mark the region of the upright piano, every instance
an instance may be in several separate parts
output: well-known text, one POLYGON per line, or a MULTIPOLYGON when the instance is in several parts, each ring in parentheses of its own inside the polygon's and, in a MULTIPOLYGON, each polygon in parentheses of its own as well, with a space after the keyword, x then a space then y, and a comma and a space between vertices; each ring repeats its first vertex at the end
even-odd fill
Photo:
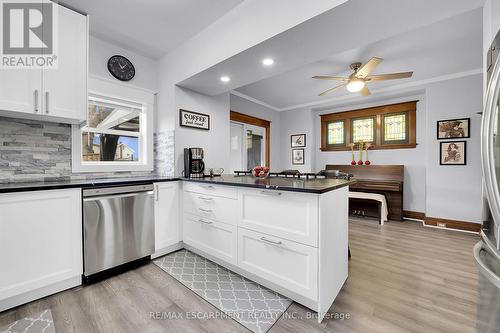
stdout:
MULTIPOLYGON (((350 191, 356 191, 382 194, 386 197, 388 208, 388 219, 401 221, 403 217, 403 195, 404 173, 404 165, 364 165, 360 166, 346 165, 326 165, 326 170, 337 170, 347 173, 352 174, 356 183, 350 185, 350 191)), ((350 198, 350 204, 349 211, 363 211, 368 216, 378 217, 378 210, 376 206, 371 204, 365 200, 356 199, 350 198)))

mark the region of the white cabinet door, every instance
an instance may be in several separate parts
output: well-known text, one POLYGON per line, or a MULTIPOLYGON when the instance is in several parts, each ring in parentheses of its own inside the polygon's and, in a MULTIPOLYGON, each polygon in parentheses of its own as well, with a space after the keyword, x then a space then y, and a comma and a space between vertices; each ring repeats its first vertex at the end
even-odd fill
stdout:
POLYGON ((236 265, 237 261, 236 252, 237 254, 237 237, 236 226, 218 222, 212 220, 201 218, 190 214, 184 213, 183 240, 184 243, 224 261, 236 265))
POLYGON ((314 194, 284 191, 249 189, 240 189, 240 198, 243 209, 241 221, 239 225, 252 230, 287 239, 316 247, 318 243, 318 195, 314 194))
POLYGON ((173 182, 167 182, 155 183, 155 205, 154 209, 155 217, 155 252, 157 253, 181 241, 179 205, 179 182, 175 181, 173 182))
POLYGON ((42 78, 42 69, 0 69, 0 115, 5 115, 5 111, 36 115, 41 113, 42 78))
POLYGON ((0 195, 0 311, 47 295, 80 284, 83 269, 82 242, 82 222, 81 189, 68 189, 66 190, 55 190, 4 194, 0 195), (58 287, 58 283, 63 284, 65 287, 58 287))
POLYGON ((61 6, 58 6, 58 29, 57 68, 48 68, 43 70, 43 94, 42 98, 43 102, 43 116, 54 117, 64 118, 69 122, 73 122, 77 123, 86 119, 87 103, 87 17, 61 6))
POLYGON ((313 247, 252 231, 242 228, 238 228, 238 266, 243 269, 276 284, 283 286, 290 290, 313 300, 318 300, 318 249, 313 247))

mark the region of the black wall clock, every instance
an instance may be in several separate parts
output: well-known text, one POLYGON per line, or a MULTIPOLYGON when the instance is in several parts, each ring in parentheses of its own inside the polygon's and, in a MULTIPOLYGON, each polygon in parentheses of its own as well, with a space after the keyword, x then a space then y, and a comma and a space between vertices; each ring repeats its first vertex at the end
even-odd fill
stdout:
POLYGON ((123 56, 119 55, 115 55, 108 59, 107 67, 110 73, 117 79, 123 81, 128 81, 132 79, 135 75, 135 69, 133 65, 130 60, 129 60, 123 56))

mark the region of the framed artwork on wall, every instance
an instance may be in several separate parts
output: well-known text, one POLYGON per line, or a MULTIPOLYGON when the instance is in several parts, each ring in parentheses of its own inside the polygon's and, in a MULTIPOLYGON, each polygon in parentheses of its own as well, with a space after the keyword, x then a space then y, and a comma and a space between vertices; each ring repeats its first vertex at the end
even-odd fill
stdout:
POLYGON ((466 165, 466 141, 447 141, 445 142, 440 142, 440 165, 466 165))
POLYGON ((304 165, 305 163, 305 156, 304 149, 292 149, 292 165, 304 165))
POLYGON ((291 146, 292 148, 301 147, 305 147, 306 145, 306 134, 294 134, 296 135, 291 135, 291 146))
POLYGON ((180 126, 204 130, 210 130, 210 115, 182 109, 179 109, 179 122, 180 126))
POLYGON ((464 138, 470 138, 470 118, 462 118, 460 119, 453 119, 443 120, 437 121, 437 140, 443 139, 464 138))

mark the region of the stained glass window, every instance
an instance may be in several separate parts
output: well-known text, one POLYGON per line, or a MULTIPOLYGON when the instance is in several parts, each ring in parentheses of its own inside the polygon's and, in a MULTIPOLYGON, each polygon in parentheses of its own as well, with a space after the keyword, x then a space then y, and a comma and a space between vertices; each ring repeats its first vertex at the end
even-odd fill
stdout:
POLYGON ((407 117, 406 113, 397 114, 387 115, 383 116, 383 141, 388 143, 401 142, 407 142, 407 117))
POLYGON ((365 118, 353 119, 351 123, 351 132, 352 130, 351 140, 353 143, 362 142, 360 141, 367 142, 375 142, 375 135, 374 130, 375 120, 374 116, 369 118, 365 118))
POLYGON ((327 126, 327 145, 341 145, 345 144, 345 132, 344 127, 345 129, 345 124, 343 120, 339 121, 329 122, 327 126))

